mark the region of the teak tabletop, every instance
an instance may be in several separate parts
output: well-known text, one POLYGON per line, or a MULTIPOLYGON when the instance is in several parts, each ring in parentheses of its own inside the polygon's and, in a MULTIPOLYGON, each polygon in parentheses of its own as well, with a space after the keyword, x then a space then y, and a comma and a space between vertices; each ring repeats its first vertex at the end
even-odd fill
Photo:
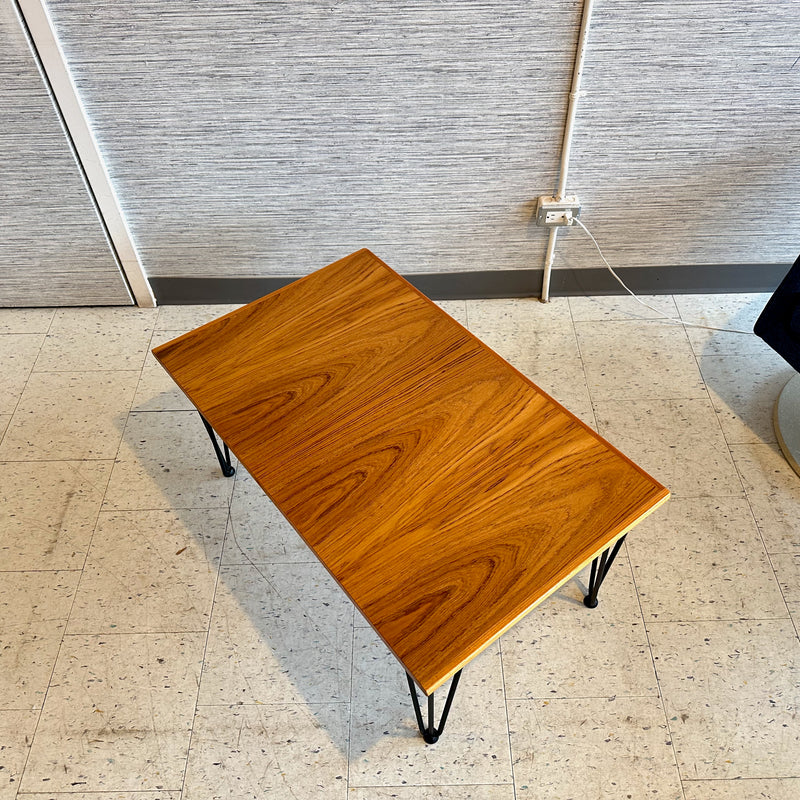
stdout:
POLYGON ((530 610, 669 496, 666 489, 456 322, 367 250, 362 250, 153 350, 157 358, 330 572, 424 692, 430 694, 530 610))

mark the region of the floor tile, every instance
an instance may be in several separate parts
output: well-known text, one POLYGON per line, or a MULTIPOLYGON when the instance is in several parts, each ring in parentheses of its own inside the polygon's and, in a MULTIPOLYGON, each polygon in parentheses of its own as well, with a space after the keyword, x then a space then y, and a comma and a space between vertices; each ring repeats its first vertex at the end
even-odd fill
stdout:
MULTIPOLYGON (((194 406, 180 389, 171 377, 156 359, 150 349, 146 356, 133 406, 133 411, 151 411, 194 410, 194 406)), ((178 336, 180 332, 170 331, 155 331, 149 344, 151 349, 172 340, 178 336)))
POLYGON ((49 800, 180 800, 181 791, 165 791, 101 792, 70 792, 48 792, 44 795, 40 793, 31 793, 21 792, 18 796, 18 800, 42 800, 44 796, 49 800))
POLYGON ((322 566, 317 564, 299 564, 231 566, 222 568, 215 598, 199 700, 201 704, 309 702, 348 702, 350 693, 353 605, 322 566))
POLYGON ((9 423, 12 417, 12 414, 0 414, 0 442, 2 442, 2 439, 7 429, 9 423))
POLYGON ((689 621, 693 620, 786 618, 787 611, 748 503, 740 498, 679 498, 675 497, 641 523, 626 541, 632 561, 645 621, 689 621))
POLYGON ((564 337, 575 338, 572 322, 567 305, 562 303, 552 307, 533 301, 495 300, 489 301, 467 301, 469 320, 469 330, 486 344, 508 360, 513 353, 528 349, 546 351, 546 347, 538 347, 539 343, 547 343, 550 336, 559 341, 564 337))
MULTIPOLYGON (((359 628, 355 631, 351 732, 350 787, 412 785, 495 784, 512 782, 507 726, 498 646, 494 645, 468 665, 459 684, 442 737, 435 745, 425 745, 418 731, 407 683, 402 668, 371 629, 359 628)), ((447 692, 447 684, 436 693, 437 721, 447 692)))
POLYGON ((186 508, 228 508, 234 481, 222 475, 211 443, 198 414, 194 412, 130 413, 106 495, 104 509, 126 510, 186 508))
POLYGON ((16 709, 21 710, 40 708, 44 700, 79 577, 78 571, 47 572, 43 571, 0 572, 0 680, 0 710, 16 709))
POLYGON ((39 460, 96 459, 113 458, 117 453, 126 417, 132 401, 139 375, 135 370, 126 372, 32 373, 0 447, 0 460, 39 460))
POLYGON ((467 300, 451 300, 449 301, 435 301, 438 306, 457 321, 464 327, 468 327, 467 300))
POLYGON ((576 339, 573 334, 550 334, 532 333, 504 339, 493 333, 484 340, 505 359, 547 393, 586 423, 594 427, 594 415, 576 339))
POLYGON ((79 636, 65 637, 21 784, 23 792, 177 790, 181 788, 192 722, 204 640, 201 634, 135 635, 79 636))
POLYGON ((503 636, 501 642, 505 689, 507 698, 547 698, 608 697, 614 695, 657 695, 658 691, 648 643, 627 558, 620 552, 601 588, 598 608, 588 610, 583 603, 584 590, 588 581, 588 569, 582 572, 577 581, 570 582, 503 636))
POLYGON ((54 308, 23 308, 17 309, 5 308, 0 310, 0 334, 11 333, 47 333, 55 312, 54 308))
POLYGON ((154 355, 152 350, 181 336, 185 331, 167 330, 155 330, 152 336, 144 364, 144 368, 157 368, 166 374, 166 372, 154 355))
POLYGON ((796 776, 800 762, 800 716, 798 712, 798 686, 800 682, 800 646, 794 628, 787 619, 753 622, 649 623, 648 628, 657 671, 682 776, 688 779, 781 777, 796 776))
POLYGON ((167 511, 106 512, 100 514, 69 622, 68 633, 124 633, 204 631, 208 628, 217 573, 228 514, 224 509, 184 509, 179 512, 167 511))
POLYGON ((776 441, 773 419, 774 406, 780 392, 795 372, 775 353, 773 358, 758 356, 705 356, 701 358, 700 367, 728 444, 776 441))
POLYGON ((193 329, 233 311, 239 308, 242 304, 210 304, 208 305, 164 305, 159 307, 156 327, 156 331, 171 331, 176 336, 193 329))
POLYGON ((705 355, 740 354, 750 353, 759 354, 768 354, 772 350, 760 338, 750 332, 755 322, 769 299, 769 294, 743 294, 681 295, 674 296, 682 320, 702 325, 740 330, 748 332, 743 334, 707 330, 703 328, 686 327, 687 333, 696 353, 705 355))
POLYGON ((52 626, 38 631, 22 632, 13 632, 7 635, 2 635, 2 649, 0 653, 0 690, 2 694, 0 701, 0 710, 28 710, 41 708, 44 702, 63 635, 61 630, 54 630, 52 626))
POLYGON ((683 785, 686 800, 796 800, 800 795, 800 778, 780 779, 717 780, 709 781, 684 781, 683 785))
POLYGON ((65 626, 80 575, 79 571, 36 571, 0 571, 0 629, 4 634, 49 628, 60 630, 65 626))
POLYGON ((126 308, 71 308, 57 310, 35 366, 35 371, 57 371, 100 370, 104 371, 141 369, 149 346, 158 311, 154 309, 126 308))
POLYGON ((184 800, 210 800, 269 797, 344 800, 347 796, 347 703, 335 704, 296 704, 222 707, 199 707, 195 721, 183 795, 184 800))
POLYGON ((785 600, 790 613, 800 622, 800 552, 796 553, 784 553, 772 555, 771 561, 785 600))
POLYGON ((787 462, 776 444, 732 445, 731 451, 737 468, 742 478, 747 496, 769 553, 800 552, 800 478, 787 462))
POLYGON ((37 711, 0 711, 0 800, 15 800, 23 771, 39 715, 37 711))
POLYGON ((682 799, 681 787, 662 707, 657 698, 638 698, 614 697, 573 700, 510 700, 508 705, 516 791, 516 797, 540 800, 567 800, 572 797, 599 800, 642 799, 656 796, 676 800, 682 799))
POLYGON ((683 330, 679 327, 632 321, 576 322, 575 328, 585 369, 589 392, 593 400, 656 398, 661 399, 690 398, 703 398, 707 396, 696 360, 683 330))
POLYGON ((151 339, 133 401, 132 411, 193 411, 194 407, 189 399, 178 387, 169 374, 158 362, 152 352, 152 348, 170 341, 178 336, 180 332, 172 331, 155 331, 151 339))
POLYGON ((83 564, 112 467, 112 461, 67 461, 17 462, 0 464, 0 565, 6 570, 26 570, 81 569, 83 564))
POLYGON ((682 400, 620 400, 595 403, 599 432, 626 455, 666 486, 677 496, 742 496, 742 486, 710 401, 701 399, 682 400))
POLYGON ((237 474, 230 510, 230 522, 223 555, 223 564, 307 562, 317 563, 316 557, 260 487, 244 470, 240 469, 237 474))
POLYGON ((562 311, 556 315, 556 322, 551 329, 545 325, 530 304, 514 305, 504 301, 491 301, 493 305, 488 309, 473 301, 473 315, 470 319, 470 330, 486 344, 564 406, 588 424, 594 426, 594 418, 576 338, 563 303, 557 305, 562 311))
POLYGON ((502 337, 511 337, 533 333, 573 333, 573 327, 568 298, 559 296, 546 303, 542 303, 536 298, 466 300, 467 311, 470 330, 481 339, 493 333, 502 337))
POLYGON ((142 370, 141 377, 138 383, 132 406, 132 411, 181 411, 194 410, 194 406, 184 393, 179 389, 170 376, 158 363, 154 365, 148 365, 142 370))
POLYGON ((639 295, 640 299, 658 311, 648 308, 629 295, 569 297, 569 305, 574 322, 609 320, 652 319, 667 317, 678 318, 678 313, 674 298, 670 295, 639 295))
POLYGON ((7 414, 14 413, 44 340, 44 334, 1 334, 0 339, 0 413, 7 414))
POLYGON ((514 786, 506 784, 498 785, 450 786, 404 786, 356 788, 350 790, 348 796, 349 800, 515 800, 514 786))

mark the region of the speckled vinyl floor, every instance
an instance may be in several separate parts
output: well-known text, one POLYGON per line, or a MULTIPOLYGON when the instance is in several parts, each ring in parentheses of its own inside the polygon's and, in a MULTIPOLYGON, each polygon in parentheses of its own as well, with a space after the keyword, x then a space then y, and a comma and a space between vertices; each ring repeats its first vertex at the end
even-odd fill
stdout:
MULTIPOLYGON (((228 310, 223 308, 0 310, 0 800, 68 797, 97 800, 194 800, 265 797, 370 800, 586 800, 638 798, 673 800, 796 800, 800 795, 800 480, 782 460, 771 425, 772 404, 792 370, 756 337, 677 327, 623 298, 560 298, 545 306, 534 300, 445 302, 446 310, 674 491, 671 501, 632 532, 603 588, 599 609, 588 611, 579 601, 586 574, 567 584, 466 669, 443 740, 426 747, 416 732, 404 675, 386 649, 243 470, 232 481, 222 478, 200 421, 149 353, 149 348, 228 310)), ((766 301, 765 295, 651 297, 665 315, 738 328, 750 327, 766 301)))

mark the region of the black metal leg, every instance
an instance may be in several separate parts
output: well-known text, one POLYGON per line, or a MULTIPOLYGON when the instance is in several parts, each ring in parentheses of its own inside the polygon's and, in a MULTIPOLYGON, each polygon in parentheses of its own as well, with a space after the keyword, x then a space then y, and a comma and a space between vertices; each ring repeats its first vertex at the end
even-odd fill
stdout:
POLYGON ((606 550, 597 558, 592 561, 588 595, 584 597, 584 605, 590 608, 595 608, 598 604, 597 596, 601 585, 607 574, 625 539, 624 534, 615 544, 613 547, 606 550))
POLYGON ((461 674, 461 669, 453 677, 438 728, 434 726, 434 693, 430 694, 427 699, 427 710, 428 722, 426 727, 423 721, 416 687, 411 676, 407 674, 407 678, 419 729, 425 742, 429 744, 436 743, 443 731, 461 674))
POLYGON ((232 467, 228 446, 223 441, 224 454, 220 447, 213 429, 206 419, 200 414, 201 419, 206 429, 211 440, 221 468, 222 472, 225 477, 230 477, 234 475, 236 469, 232 467))

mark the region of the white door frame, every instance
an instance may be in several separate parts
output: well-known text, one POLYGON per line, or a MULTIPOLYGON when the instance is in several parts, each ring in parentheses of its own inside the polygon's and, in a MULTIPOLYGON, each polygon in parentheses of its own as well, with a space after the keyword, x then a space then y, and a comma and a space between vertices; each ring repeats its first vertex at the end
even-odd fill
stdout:
POLYGON ((71 141, 102 220, 119 267, 139 307, 154 307, 156 302, 129 229, 84 108, 70 74, 66 60, 57 38, 51 18, 42 0, 17 0, 17 6, 37 52, 40 64, 61 113, 68 137, 71 141))

